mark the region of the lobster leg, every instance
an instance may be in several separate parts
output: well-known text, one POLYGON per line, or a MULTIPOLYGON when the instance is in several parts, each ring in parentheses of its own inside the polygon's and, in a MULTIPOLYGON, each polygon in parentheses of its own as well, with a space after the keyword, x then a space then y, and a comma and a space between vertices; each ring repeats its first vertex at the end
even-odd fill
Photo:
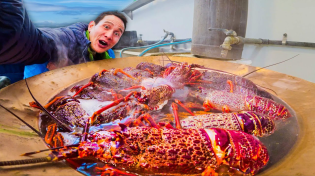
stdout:
MULTIPOLYGON (((53 150, 58 149, 65 147, 75 147, 79 145, 80 144, 74 144, 66 146, 64 144, 64 138, 61 133, 58 133, 57 130, 57 126, 54 122, 54 124, 49 125, 46 134, 45 138, 45 142, 51 146, 53 148, 31 152, 25 153, 20 156, 27 156, 42 152, 49 150, 53 150)), ((89 123, 86 123, 82 133, 82 137, 80 141, 82 142, 87 140, 87 136, 89 132, 89 127, 90 127, 89 123)))
POLYGON ((200 175, 205 176, 218 176, 218 172, 217 174, 214 169, 209 166, 202 172, 202 174, 200 175))
POLYGON ((118 98, 118 96, 116 92, 112 89, 109 91, 111 92, 113 97, 114 97, 114 100, 117 100, 118 98))
POLYGON ((108 70, 104 69, 103 70, 99 72, 99 76, 100 76, 105 72, 110 72, 108 70))
POLYGON ((135 89, 142 88, 140 89, 145 90, 147 89, 143 86, 131 86, 133 87, 126 88, 122 90, 121 90, 118 92, 122 91, 135 89))
POLYGON ((141 121, 143 120, 141 120, 137 118, 137 119, 133 121, 126 124, 128 127, 137 126, 144 126, 144 123, 141 121))
MULTIPOLYGON (((205 111, 211 111, 209 110, 214 109, 214 107, 212 106, 210 101, 206 100, 205 102, 204 100, 203 106, 205 109, 205 111)), ((230 108, 226 105, 223 105, 222 108, 222 112, 226 112, 227 113, 231 112, 230 108)))
POLYGON ((87 122, 83 131, 83 136, 81 140, 82 141, 86 141, 87 140, 87 136, 89 132, 89 130, 90 124, 87 122))
POLYGON ((54 122, 54 124, 49 125, 47 129, 47 131, 45 137, 45 142, 51 146, 52 147, 60 147, 64 146, 64 144, 63 140, 64 140, 63 136, 59 133, 57 131, 57 126, 54 122))
POLYGON ((54 143, 53 147, 60 147, 64 146, 64 141, 63 143, 64 139, 63 136, 59 133, 58 133, 54 136, 53 141, 54 142, 53 145, 54 143))
POLYGON ((227 113, 231 112, 231 111, 227 105, 223 105, 222 110, 222 112, 226 112, 227 113))
MULTIPOLYGON (((177 111, 178 113, 178 108, 176 104, 174 103, 172 103, 171 107, 172 105, 172 107, 175 120, 176 126, 177 129, 181 129, 181 126, 179 120, 178 114, 177 111)), ((179 101, 180 100, 175 99, 175 102, 181 106, 182 107, 193 116, 195 116, 195 114, 188 109, 184 104, 179 101)))
POLYGON ((193 83, 187 82, 189 83, 185 83, 185 85, 200 85, 202 83, 193 83))
POLYGON ((115 69, 114 74, 115 75, 119 72, 125 75, 130 78, 135 79, 137 78, 135 78, 121 69, 119 68, 117 69, 115 69))
POLYGON ((151 127, 160 128, 158 126, 152 117, 148 114, 143 114, 145 115, 141 115, 139 118, 142 120, 145 120, 151 127))
POLYGON ((191 75, 189 79, 188 78, 188 82, 194 82, 202 76, 202 72, 201 74, 198 70, 194 70, 191 75))
POLYGON ((143 70, 146 71, 153 75, 155 74, 149 69, 147 68, 143 70))
POLYGON ((228 85, 229 83, 230 89, 230 93, 233 93, 233 86, 234 88, 233 83, 231 80, 227 80, 228 85))
MULTIPOLYGON (((144 121, 148 123, 150 127, 152 127, 159 128, 159 127, 154 120, 149 114, 144 114, 140 116, 133 122, 131 122, 132 125, 137 126, 142 126, 144 125, 142 121, 144 121)), ((127 124, 127 126, 130 126, 130 124, 127 124)))
POLYGON ((31 101, 33 102, 29 102, 29 105, 34 108, 41 109, 40 106, 39 107, 35 101, 31 101))
POLYGON ((195 116, 195 114, 188 109, 183 103, 180 103, 182 102, 178 100, 176 99, 175 98, 175 102, 185 109, 185 110, 193 116, 195 116))
MULTIPOLYGON (((46 143, 55 148, 64 146, 64 138, 61 134, 57 132, 57 126, 54 122, 54 124, 49 125, 46 134, 45 139, 46 143)), ((87 122, 83 130, 82 134, 81 139, 80 141, 82 142, 87 140, 87 136, 89 132, 89 130, 90 124, 88 123, 87 122)))
MULTIPOLYGON (((112 74, 115 75, 119 72, 120 72, 125 75, 129 77, 130 78, 135 79, 137 78, 135 78, 121 69, 120 68, 116 68, 118 69, 115 69, 114 73, 112 74)), ((99 72, 99 76, 100 76, 105 72, 109 72, 109 71, 105 69, 99 72)))
POLYGON ((93 82, 90 82, 88 83, 80 88, 81 89, 77 91, 72 97, 74 97, 84 90, 85 88, 94 84, 93 82))
POLYGON ((102 175, 107 176, 105 175, 114 176, 118 175, 129 176, 135 176, 137 175, 127 173, 120 170, 114 168, 106 164, 104 165, 106 166, 100 167, 96 167, 95 169, 102 171, 101 174, 102 175))
POLYGON ((209 111, 214 108, 212 107, 214 106, 212 106, 210 101, 206 100, 205 102, 204 100, 203 106, 205 109, 205 111, 209 111))
MULTIPOLYGON (((54 99, 44 106, 44 108, 48 109, 47 108, 49 107, 55 102, 61 98, 65 97, 64 96, 60 96, 55 98, 54 99)), ((41 107, 34 101, 30 102, 29 101, 29 105, 32 107, 39 109, 41 109, 41 107)))
POLYGON ((181 126, 179 121, 178 112, 178 107, 175 103, 171 103, 173 104, 171 105, 173 110, 175 120, 175 124, 177 129, 181 129, 181 126))
POLYGON ((197 82, 211 84, 212 82, 211 81, 201 80, 197 80, 197 82))
POLYGON ((97 111, 93 113, 93 114, 90 118, 90 124, 93 124, 95 121, 98 115, 99 115, 104 111, 114 106, 115 106, 124 101, 128 101, 131 95, 132 95, 136 92, 130 92, 126 97, 115 100, 114 102, 108 105, 103 107, 97 111))
POLYGON ((52 124, 47 127, 47 131, 45 137, 45 142, 50 145, 53 146, 53 139, 55 135, 57 129, 57 125, 55 124, 56 123, 52 124))
POLYGON ((164 78, 169 75, 172 71, 173 70, 177 67, 172 66, 168 68, 164 71, 163 78, 164 76, 164 78))

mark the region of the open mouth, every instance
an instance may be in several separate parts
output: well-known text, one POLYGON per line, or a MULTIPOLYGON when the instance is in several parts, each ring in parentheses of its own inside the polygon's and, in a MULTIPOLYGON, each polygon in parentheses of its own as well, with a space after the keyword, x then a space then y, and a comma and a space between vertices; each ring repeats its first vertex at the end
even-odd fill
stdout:
POLYGON ((100 43, 101 47, 107 47, 108 46, 107 42, 106 42, 103 40, 99 40, 99 45, 100 43))

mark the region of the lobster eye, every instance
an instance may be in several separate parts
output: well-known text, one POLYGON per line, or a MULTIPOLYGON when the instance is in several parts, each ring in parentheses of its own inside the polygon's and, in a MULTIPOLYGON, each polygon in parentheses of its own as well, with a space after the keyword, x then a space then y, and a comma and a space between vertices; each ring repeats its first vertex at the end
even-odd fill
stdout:
POLYGON ((116 139, 117 138, 113 137, 112 136, 111 141, 115 141, 116 139))

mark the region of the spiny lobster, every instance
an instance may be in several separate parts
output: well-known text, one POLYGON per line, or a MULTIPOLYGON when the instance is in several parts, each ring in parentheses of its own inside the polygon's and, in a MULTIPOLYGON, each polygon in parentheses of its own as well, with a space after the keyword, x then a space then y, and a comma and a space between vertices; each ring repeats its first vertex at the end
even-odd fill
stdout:
POLYGON ((165 68, 166 67, 155 64, 147 62, 143 62, 139 63, 136 67, 136 69, 137 69, 145 71, 151 71, 149 72, 153 73, 154 76, 161 76, 162 72, 164 72, 165 68))
POLYGON ((265 146, 256 138, 243 132, 220 129, 176 129, 160 124, 153 127, 127 127, 121 124, 121 131, 101 131, 87 135, 87 140, 81 141, 78 147, 68 147, 56 150, 47 157, 20 161, 4 161, 0 162, 0 166, 23 164, 28 164, 34 162, 45 162, 58 161, 69 158, 78 158, 93 157, 105 163, 114 164, 117 168, 132 172, 144 174, 151 174, 158 173, 165 174, 169 173, 186 174, 198 174, 202 173, 207 174, 213 173, 223 167, 227 168, 226 172, 232 174, 238 173, 255 174, 268 163, 269 157, 268 152, 265 146))
MULTIPOLYGON (((162 108, 172 96, 174 92, 173 88, 167 85, 161 85, 150 89, 142 88, 139 92, 135 91, 131 92, 126 96, 116 100, 103 107, 97 111, 92 115, 92 120, 91 125, 95 122, 100 123, 107 123, 114 120, 123 118, 130 114, 129 111, 136 109, 139 111, 146 109, 153 110, 157 110, 162 108)), ((59 120, 65 120, 67 124, 79 126, 84 126, 83 120, 85 123, 88 117, 86 112, 80 105, 80 101, 76 98, 69 96, 62 97, 57 97, 45 106, 50 112, 58 116, 59 120)), ((31 102, 30 105, 33 107, 39 108, 35 102, 31 102)))
POLYGON ((192 112, 186 107, 178 100, 175 101, 189 112, 193 116, 190 116, 182 120, 179 120, 178 112, 178 106, 173 102, 172 105, 175 121, 177 128, 192 129, 200 129, 219 128, 231 130, 242 131, 246 133, 261 137, 263 136, 267 136, 273 133, 275 129, 275 125, 274 120, 266 116, 262 116, 252 111, 243 111, 235 113, 213 113, 209 114, 196 115, 192 112))
MULTIPOLYGON (((86 122, 88 122, 92 125, 97 124, 102 124, 112 122, 116 120, 122 120, 127 117, 130 120, 135 119, 149 110, 157 110, 162 108, 167 102, 171 98, 174 91, 170 86, 166 85, 162 85, 149 89, 145 89, 138 92, 131 92, 125 97, 118 99, 96 111, 92 115, 88 115, 86 111, 82 107, 79 100, 70 96, 58 97, 43 107, 46 109, 52 114, 54 119, 58 120, 70 128, 70 132, 75 130, 71 127, 84 127, 86 122)), ((56 125, 50 125, 47 130, 45 139, 46 143, 52 146, 63 146, 63 139, 58 132, 54 137, 55 133, 52 131, 58 128, 56 125)), ((32 102, 31 106, 39 108, 37 103, 32 102)), ((40 115, 45 115, 45 113, 41 112, 40 115)))
POLYGON ((273 97, 267 92, 258 88, 253 82, 247 79, 237 75, 222 71, 207 68, 200 65, 194 64, 189 65, 186 63, 172 63, 165 66, 166 69, 163 75, 165 78, 170 80, 175 83, 180 84, 179 87, 183 86, 183 84, 188 86, 197 87, 195 86, 201 87, 224 91, 231 92, 244 95, 257 95, 271 99, 273 97))
POLYGON ((195 98, 203 102, 203 106, 208 110, 212 109, 221 110, 224 112, 252 111, 253 111, 276 120, 279 119, 285 119, 292 116, 288 110, 285 106, 270 99, 258 96, 246 96, 241 94, 231 93, 227 92, 201 88, 200 90, 190 92, 190 96, 195 98))
POLYGON ((94 74, 87 85, 75 86, 69 91, 75 92, 74 97, 78 96, 85 99, 94 98, 99 99, 97 100, 103 101, 110 100, 110 98, 114 98, 117 96, 115 91, 121 90, 127 88, 134 86, 139 85, 143 79, 148 78, 153 78, 153 73, 148 70, 142 70, 136 69, 129 67, 122 69, 118 69, 102 70, 101 72, 94 74))
MULTIPOLYGON (((202 72, 202 75, 198 81, 201 84, 190 84, 193 85, 191 86, 196 85, 200 87, 209 88, 216 90, 231 92, 248 96, 252 96, 256 95, 270 99, 272 99, 272 96, 267 92, 258 88, 256 84, 255 84, 251 81, 243 77, 239 76, 229 73, 221 71, 215 70, 207 69, 207 71, 202 72)), ((204 67, 198 66, 198 68, 202 68, 204 67)))

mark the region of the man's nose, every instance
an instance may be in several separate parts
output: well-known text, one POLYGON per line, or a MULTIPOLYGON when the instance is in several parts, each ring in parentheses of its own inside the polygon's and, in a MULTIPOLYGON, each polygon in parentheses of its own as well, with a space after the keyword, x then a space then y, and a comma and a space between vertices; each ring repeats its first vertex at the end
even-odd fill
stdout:
POLYGON ((108 30, 105 34, 105 37, 110 40, 112 40, 114 33, 111 29, 109 32, 108 30))

